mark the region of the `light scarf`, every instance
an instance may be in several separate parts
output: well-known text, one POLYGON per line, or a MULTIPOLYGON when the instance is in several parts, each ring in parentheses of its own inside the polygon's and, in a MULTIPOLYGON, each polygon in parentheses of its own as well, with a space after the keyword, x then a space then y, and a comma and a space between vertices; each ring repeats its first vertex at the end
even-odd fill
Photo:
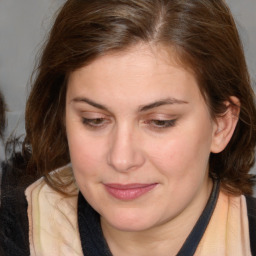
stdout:
MULTIPOLYGON (((25 194, 27 199, 28 205, 29 236, 30 254, 32 256, 81 256, 83 255, 82 251, 77 218, 77 200, 78 190, 74 183, 69 187, 66 192, 74 192, 73 196, 68 197, 55 191, 49 186, 45 182, 43 178, 41 178, 26 189, 25 194)), ((67 169, 63 170, 67 172, 67 169)))
POLYGON ((203 237, 200 242, 196 251, 195 256, 251 256, 250 247, 249 228, 247 212, 246 200, 244 196, 240 196, 236 197, 227 195, 221 191, 220 191, 217 203, 214 211, 203 237))
MULTIPOLYGON (((43 177, 27 188, 25 192, 28 204, 29 238, 31 256, 83 256, 77 218, 77 202, 78 190, 74 182, 67 190, 75 192, 73 196, 69 197, 56 192, 46 184, 43 177)), ((195 254, 197 256, 251 256, 250 249, 248 223, 246 201, 244 196, 240 196, 236 197, 227 195, 220 191, 216 207, 206 230, 199 244, 195 254)), ((72 171, 70 167, 66 167, 65 171, 72 171)))

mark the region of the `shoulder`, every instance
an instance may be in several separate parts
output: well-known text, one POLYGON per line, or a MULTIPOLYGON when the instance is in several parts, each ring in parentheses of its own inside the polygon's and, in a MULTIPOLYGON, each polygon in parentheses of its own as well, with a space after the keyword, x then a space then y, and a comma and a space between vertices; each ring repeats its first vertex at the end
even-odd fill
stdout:
MULTIPOLYGON (((46 183, 45 178, 42 177, 37 179, 26 174, 24 168, 15 168, 11 161, 2 163, 2 168, 3 172, 1 186, 0 228, 0 255, 3 251, 5 252, 4 256, 23 256, 30 255, 29 241, 30 241, 31 219, 34 218, 34 222, 40 220, 42 224, 48 223, 48 217, 55 216, 52 211, 58 209, 60 217, 63 212, 76 208, 75 204, 77 200, 73 197, 66 200, 65 195, 58 193, 46 183), (37 218, 42 215, 45 218, 37 218), (69 207, 66 207, 68 203, 69 207), (47 214, 41 214, 43 212, 47 214)), ((55 171, 53 171, 50 175, 60 180, 64 180, 71 176, 72 170, 70 166, 66 166, 55 171)), ((77 186, 73 183, 68 188, 67 192, 75 191, 77 186)), ((65 216, 69 216, 68 211, 65 216)))
POLYGON ((30 176, 25 176, 25 169, 19 168, 14 167, 13 160, 8 161, 1 164, 2 170, 1 193, 0 222, 0 252, 4 250, 6 256, 10 255, 14 256, 17 255, 21 256, 25 255, 29 255, 28 240, 28 231, 27 208, 27 204, 24 192, 27 186, 35 180, 30 176))
MULTIPOLYGON (((41 178, 32 184, 26 189, 25 193, 28 205, 28 212, 27 210, 29 225, 29 232, 30 250, 36 255, 41 255, 41 248, 43 248, 45 255, 49 255, 54 251, 61 251, 61 255, 83 255, 80 253, 76 253, 81 251, 81 245, 78 227, 77 212, 78 194, 78 190, 75 182, 71 182, 69 186, 65 188, 65 193, 59 193, 46 183, 45 179, 41 178)), ((71 166, 66 166, 51 173, 51 178, 57 177, 59 182, 62 179, 69 179, 72 172, 71 166)))

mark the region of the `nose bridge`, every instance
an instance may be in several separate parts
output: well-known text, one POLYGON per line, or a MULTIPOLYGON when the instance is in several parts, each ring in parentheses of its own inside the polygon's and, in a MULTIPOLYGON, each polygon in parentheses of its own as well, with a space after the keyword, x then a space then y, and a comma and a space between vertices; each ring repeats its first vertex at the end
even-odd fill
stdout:
POLYGON ((129 170, 133 168, 133 169, 142 165, 144 161, 143 155, 140 149, 135 130, 127 124, 117 125, 114 130, 113 130, 109 147, 108 158, 108 162, 115 170, 124 172, 129 170))

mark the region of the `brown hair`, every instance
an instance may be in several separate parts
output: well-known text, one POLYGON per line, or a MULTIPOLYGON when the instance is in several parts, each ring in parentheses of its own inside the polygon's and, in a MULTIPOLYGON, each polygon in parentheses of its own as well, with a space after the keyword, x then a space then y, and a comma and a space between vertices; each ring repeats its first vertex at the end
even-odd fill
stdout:
POLYGON ((49 172, 69 162, 69 151, 65 131, 64 120, 66 85, 69 74, 75 70, 89 63, 99 56, 111 51, 121 51, 137 43, 142 42, 160 44, 175 48, 182 63, 192 68, 196 75, 201 90, 205 98, 213 117, 220 115, 226 111, 224 101, 230 101, 230 96, 236 96, 241 102, 240 118, 232 139, 224 151, 218 154, 210 154, 210 175, 221 180, 224 188, 231 193, 235 194, 244 193, 248 194, 252 193, 253 178, 248 173, 254 163, 256 138, 256 111, 253 91, 250 85, 250 81, 242 47, 234 21, 227 5, 221 0, 68 0, 61 9, 56 19, 42 54, 37 73, 26 107, 26 129, 27 133, 24 144, 25 150, 31 150, 31 156, 28 167, 29 171, 45 176, 49 184, 59 191, 63 188, 49 176, 49 172))

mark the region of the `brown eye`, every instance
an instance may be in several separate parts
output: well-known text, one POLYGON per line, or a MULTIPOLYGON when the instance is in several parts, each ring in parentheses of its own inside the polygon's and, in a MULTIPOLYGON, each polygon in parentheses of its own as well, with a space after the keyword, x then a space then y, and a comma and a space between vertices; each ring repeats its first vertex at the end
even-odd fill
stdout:
POLYGON ((95 128, 103 126, 107 121, 106 119, 102 118, 93 118, 95 119, 82 118, 82 120, 83 124, 84 124, 91 127, 95 127, 95 128))
POLYGON ((147 121, 147 125, 148 123, 149 125, 154 127, 155 128, 166 128, 171 127, 175 125, 176 119, 172 120, 151 120, 147 121))

